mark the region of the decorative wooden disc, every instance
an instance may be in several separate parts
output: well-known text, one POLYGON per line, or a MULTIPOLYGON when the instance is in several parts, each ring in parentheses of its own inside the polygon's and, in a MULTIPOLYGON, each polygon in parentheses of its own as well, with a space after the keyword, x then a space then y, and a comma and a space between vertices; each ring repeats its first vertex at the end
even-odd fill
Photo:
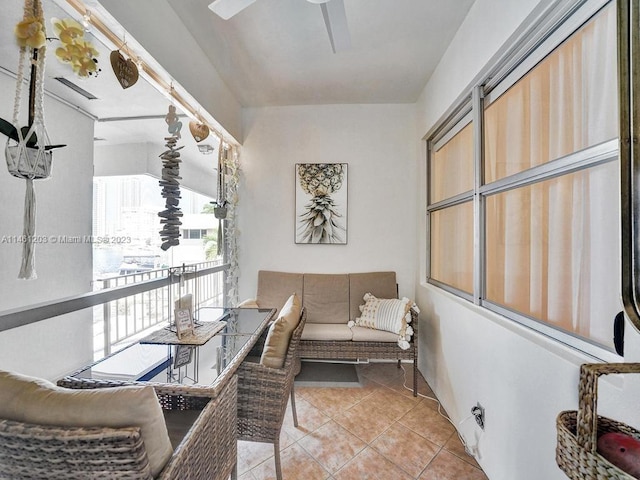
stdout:
POLYGON ((190 121, 189 126, 190 131, 194 138, 196 142, 200 142, 207 138, 210 132, 208 126, 203 123, 199 123, 194 121, 190 121))
POLYGON ((138 81, 139 75, 137 65, 130 59, 125 59, 120 52, 116 50, 111 52, 110 57, 110 61, 115 75, 122 88, 125 89, 131 87, 138 81))

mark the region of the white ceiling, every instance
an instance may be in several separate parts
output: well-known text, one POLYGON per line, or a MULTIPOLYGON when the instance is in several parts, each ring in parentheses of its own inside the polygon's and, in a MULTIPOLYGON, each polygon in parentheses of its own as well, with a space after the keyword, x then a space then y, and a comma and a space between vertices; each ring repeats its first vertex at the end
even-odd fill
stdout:
MULTIPOLYGON (((238 101, 245 107, 306 104, 365 103, 410 103, 415 102, 474 0, 344 0, 352 48, 333 54, 319 5, 303 0, 259 0, 229 20, 222 20, 208 8, 209 0, 165 0, 189 30, 238 101)), ((56 61, 51 47, 46 68, 46 89, 97 118, 95 137, 105 138, 105 143, 129 143, 135 141, 156 141, 166 133, 164 118, 169 102, 141 78, 136 85, 124 91, 117 82, 109 63, 109 49, 92 39, 100 51, 99 62, 102 70, 97 77, 83 80, 74 75, 69 67, 56 61), (54 80, 55 76, 63 76, 96 96, 98 100, 87 100, 54 80), (150 116, 156 119, 143 121, 138 118, 150 116)), ((15 73, 18 58, 13 32, 15 24, 22 18, 23 0, 1 0, 3 9, 0 18, 0 68, 15 73)), ((57 4, 64 5, 64 0, 42 0, 46 16, 69 17, 71 9, 65 12, 57 4)), ((165 25, 157 25, 160 32, 171 32, 172 17, 165 25)), ((188 119, 184 117, 183 138, 189 142, 188 119)), ((53 36, 53 28, 47 23, 48 36, 53 36)), ((89 5, 96 5, 99 0, 87 0, 89 5)), ((210 155, 203 160, 210 162, 210 155)))
POLYGON ((414 103, 418 97, 472 4, 474 0, 344 0, 352 47, 348 50, 333 54, 319 5, 303 0, 258 0, 235 16, 225 21, 209 10, 208 5, 213 0, 167 0, 177 15, 190 31, 240 103, 245 107, 306 104, 377 103, 414 103))

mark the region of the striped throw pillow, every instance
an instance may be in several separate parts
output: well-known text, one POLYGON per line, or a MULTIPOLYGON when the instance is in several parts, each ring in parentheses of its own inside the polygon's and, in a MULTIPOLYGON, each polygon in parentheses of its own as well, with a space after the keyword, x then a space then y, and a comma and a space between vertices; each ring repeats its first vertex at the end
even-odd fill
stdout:
POLYGON ((354 320, 353 325, 387 331, 399 335, 398 345, 404 349, 409 348, 409 343, 413 330, 409 325, 412 319, 410 311, 414 304, 412 301, 405 297, 401 299, 379 299, 370 293, 366 293, 362 299, 366 302, 358 307, 362 315, 354 320))

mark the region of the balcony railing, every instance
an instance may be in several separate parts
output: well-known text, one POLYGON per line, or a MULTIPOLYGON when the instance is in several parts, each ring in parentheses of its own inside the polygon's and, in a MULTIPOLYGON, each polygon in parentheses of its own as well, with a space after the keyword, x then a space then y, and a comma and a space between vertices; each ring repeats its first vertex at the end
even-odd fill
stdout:
POLYGON ((100 280, 93 292, 0 312, 0 331, 8 330, 62 315, 90 308, 93 312, 94 332, 94 357, 99 358, 110 354, 113 350, 134 342, 148 331, 168 322, 173 313, 173 307, 175 300, 188 293, 192 293, 195 313, 201 307, 210 305, 225 306, 225 280, 229 265, 221 260, 137 273, 100 280))
POLYGON ((202 306, 217 305, 224 305, 224 270, 204 275, 198 275, 198 272, 209 271, 222 265, 222 259, 212 261, 134 273, 96 280, 95 290, 101 290, 159 280, 163 281, 158 287, 111 301, 94 308, 94 358, 100 358, 107 355, 116 349, 138 339, 159 325, 166 324, 170 321, 173 311, 173 302, 185 294, 192 294, 195 312, 202 306))

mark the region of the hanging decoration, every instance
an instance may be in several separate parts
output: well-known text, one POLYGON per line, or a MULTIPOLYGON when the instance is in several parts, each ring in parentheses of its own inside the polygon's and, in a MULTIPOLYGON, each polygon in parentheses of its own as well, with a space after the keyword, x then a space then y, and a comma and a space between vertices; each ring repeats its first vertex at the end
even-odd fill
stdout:
POLYGON ((206 124, 199 122, 193 121, 189 121, 189 127, 190 131, 196 142, 200 142, 207 138, 209 134, 209 128, 206 124))
POLYGON ((18 279, 36 279, 34 248, 36 201, 33 179, 47 179, 51 173, 52 150, 65 145, 49 145, 50 140, 45 128, 43 103, 44 89, 44 74, 46 50, 46 33, 41 0, 25 0, 23 20, 16 25, 15 32, 17 42, 20 47, 19 62, 16 83, 16 91, 12 123, 0 118, 0 132, 8 137, 5 152, 8 170, 11 175, 26 180, 26 187, 24 207, 23 242, 22 260, 18 279), (28 122, 26 127, 18 127, 20 114, 23 81, 26 67, 30 68, 28 122))
POLYGON ((139 72, 136 63, 130 59, 125 59, 119 50, 111 51, 110 58, 111 66, 118 81, 123 89, 126 89, 134 85, 139 80, 139 72))
POLYGON ((98 61, 96 57, 100 54, 92 43, 84 38, 85 31, 84 27, 74 20, 70 18, 60 19, 54 17, 50 20, 61 45, 56 49, 55 54, 58 60, 63 63, 69 64, 76 75, 81 78, 86 78, 97 75, 102 70, 98 68, 98 61))
POLYGON ((181 162, 179 150, 183 148, 183 145, 176 148, 177 140, 181 137, 179 133, 181 125, 176 114, 176 107, 170 104, 168 113, 165 118, 169 132, 173 136, 165 137, 167 150, 160 155, 163 163, 162 173, 162 177, 159 183, 162 188, 162 195, 165 200, 166 209, 157 214, 161 218, 162 230, 159 232, 162 240, 161 248, 166 251, 171 247, 179 244, 180 230, 182 213, 179 207, 180 191, 179 181, 181 178, 179 175, 179 166, 181 162), (180 127, 176 127, 176 123, 180 123, 180 127))
MULTIPOLYGON (((167 124, 169 133, 177 139, 181 139, 181 134, 182 122, 180 122, 177 114, 175 105, 169 105, 169 111, 165 117, 165 121, 167 124)), ((173 86, 171 90, 173 91, 173 86)))
POLYGON ((211 202, 214 206, 214 216, 218 219, 217 242, 217 255, 220 255, 222 251, 223 239, 223 224, 222 220, 226 219, 228 211, 227 207, 228 203, 225 197, 226 196, 225 187, 225 171, 228 152, 228 148, 223 145, 223 140, 221 136, 218 151, 217 178, 217 201, 211 202))
POLYGON ((225 244, 226 242, 225 262, 229 264, 229 268, 226 275, 227 291, 227 305, 233 306, 237 306, 239 302, 238 282, 239 278, 238 241, 239 231, 237 225, 236 212, 239 199, 238 194, 240 173, 239 156, 236 148, 232 147, 224 162, 225 170, 225 196, 227 204, 227 211, 225 223, 225 244))

